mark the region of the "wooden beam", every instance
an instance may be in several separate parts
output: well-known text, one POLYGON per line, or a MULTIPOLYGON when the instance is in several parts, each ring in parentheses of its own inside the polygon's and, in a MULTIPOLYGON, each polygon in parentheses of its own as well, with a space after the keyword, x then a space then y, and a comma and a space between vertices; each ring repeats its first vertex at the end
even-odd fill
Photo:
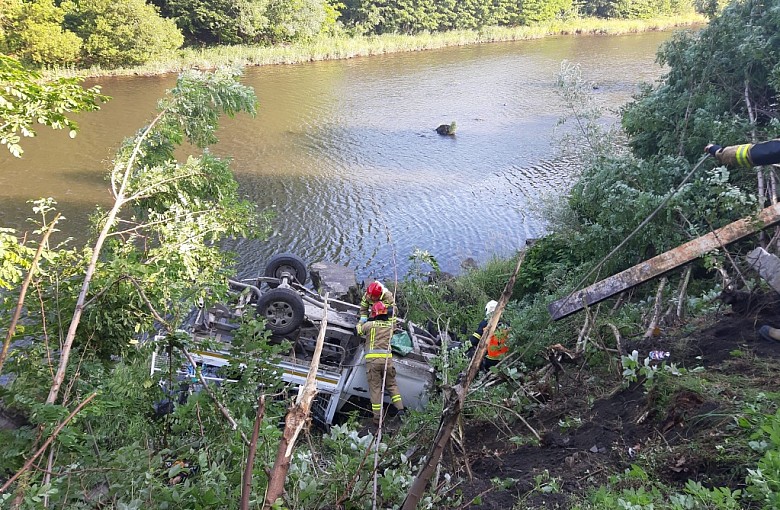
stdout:
POLYGON ((591 305, 595 304, 692 261, 710 251, 718 249, 772 225, 780 222, 780 202, 764 209, 758 213, 757 217, 750 217, 741 219, 634 266, 556 301, 548 305, 548 310, 554 321, 560 319, 591 305))

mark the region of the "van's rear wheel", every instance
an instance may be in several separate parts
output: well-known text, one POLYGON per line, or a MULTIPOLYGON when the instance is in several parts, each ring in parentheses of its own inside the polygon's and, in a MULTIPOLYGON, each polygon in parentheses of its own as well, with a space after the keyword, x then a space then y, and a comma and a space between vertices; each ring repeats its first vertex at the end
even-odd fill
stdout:
MULTIPOLYGON (((296 255, 289 253, 283 253, 272 256, 267 263, 264 276, 279 279, 281 279, 285 273, 289 274, 293 279, 303 286, 306 282, 307 278, 307 272, 306 265, 302 259, 296 255)), ((275 288, 279 285, 275 283, 269 283, 270 288, 275 288)))
POLYGON ((259 299, 256 306, 256 317, 266 320, 266 328, 276 335, 286 335, 296 330, 302 324, 305 314, 305 310, 302 298, 298 293, 292 290, 284 288, 275 288, 263 293, 259 299))

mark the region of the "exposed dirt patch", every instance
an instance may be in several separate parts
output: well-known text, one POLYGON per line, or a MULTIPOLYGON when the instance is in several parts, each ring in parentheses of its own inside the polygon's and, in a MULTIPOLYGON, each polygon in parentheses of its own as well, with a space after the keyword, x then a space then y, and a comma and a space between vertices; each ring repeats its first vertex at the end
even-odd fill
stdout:
MULTIPOLYGON (((588 395, 604 394, 604 387, 588 379, 587 372, 573 366, 559 380, 560 387, 540 411, 526 419, 543 437, 542 445, 516 445, 508 439, 511 434, 486 423, 471 423, 466 430, 466 451, 447 460, 466 477, 464 458, 469 459, 473 480, 463 486, 464 504, 477 497, 477 501, 462 508, 511 509, 521 500, 524 508, 568 508, 570 494, 583 494, 589 489, 605 482, 609 474, 623 472, 644 449, 662 449, 669 452, 659 470, 667 482, 683 484, 690 479, 733 486, 743 483, 742 467, 715 460, 708 452, 685 448, 693 436, 717 444, 725 426, 734 420, 717 411, 730 396, 722 393, 720 401, 709 401, 698 392, 682 389, 673 395, 658 396, 638 382, 621 389, 618 377, 614 377, 615 391, 589 404, 588 395), (551 479, 560 487, 548 493, 541 493, 538 488, 551 479), (515 481, 497 488, 490 481, 496 478, 515 481), (657 412, 657 398, 665 398, 664 413, 657 412), (565 419, 577 416, 572 427, 565 419)), ((756 331, 762 323, 780 327, 780 300, 774 295, 753 297, 748 301, 737 301, 731 306, 724 305, 715 323, 694 332, 626 342, 626 350, 638 350, 643 358, 651 349, 671 351, 669 362, 690 369, 698 367, 747 377, 775 392, 778 372, 759 367, 752 361, 759 358, 780 358, 780 343, 770 343, 757 338, 756 331)), ((513 434, 528 436, 528 430, 521 422, 513 424, 513 434)))

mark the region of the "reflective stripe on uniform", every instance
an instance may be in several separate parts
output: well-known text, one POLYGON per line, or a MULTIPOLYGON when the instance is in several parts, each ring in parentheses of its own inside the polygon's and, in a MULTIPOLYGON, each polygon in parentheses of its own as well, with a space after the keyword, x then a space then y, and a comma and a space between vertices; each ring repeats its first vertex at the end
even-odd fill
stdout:
POLYGON ((735 156, 737 165, 745 167, 753 166, 749 158, 749 150, 752 144, 744 144, 738 146, 736 152, 735 156))
POLYGON ((365 359, 388 358, 392 358, 392 354, 386 351, 370 351, 365 354, 365 359))
POLYGON ((394 403, 400 402, 402 399, 401 400, 401 395, 393 395, 391 398, 391 402, 394 403))

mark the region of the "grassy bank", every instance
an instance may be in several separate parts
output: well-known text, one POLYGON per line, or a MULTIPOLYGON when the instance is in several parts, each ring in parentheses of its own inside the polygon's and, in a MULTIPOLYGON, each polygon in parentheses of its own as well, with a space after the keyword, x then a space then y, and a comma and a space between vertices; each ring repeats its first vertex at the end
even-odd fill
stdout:
POLYGON ((245 46, 223 46, 200 49, 183 49, 171 60, 153 62, 139 67, 108 70, 97 68, 82 70, 57 69, 49 72, 49 76, 86 76, 154 75, 178 72, 190 68, 209 69, 221 66, 256 66, 280 64, 292 64, 315 61, 342 59, 364 56, 433 49, 491 42, 526 40, 558 35, 616 35, 666 29, 703 23, 707 21, 702 15, 691 15, 642 20, 611 20, 594 18, 559 20, 533 26, 513 27, 488 27, 478 31, 465 30, 442 33, 411 35, 394 35, 349 37, 345 36, 323 37, 311 42, 275 47, 245 46))

